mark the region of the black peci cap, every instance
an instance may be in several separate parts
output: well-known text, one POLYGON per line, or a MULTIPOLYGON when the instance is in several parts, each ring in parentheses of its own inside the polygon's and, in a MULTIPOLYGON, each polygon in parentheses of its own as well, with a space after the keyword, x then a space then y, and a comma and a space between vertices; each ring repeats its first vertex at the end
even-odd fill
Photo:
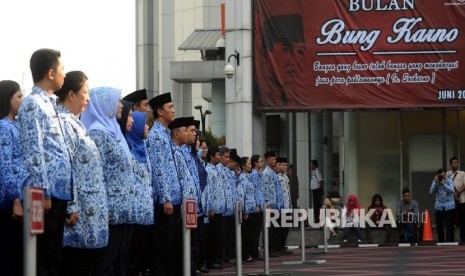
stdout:
POLYGON ((167 103, 172 102, 171 95, 171 93, 167 92, 169 93, 164 93, 157 96, 153 98, 149 101, 149 104, 152 110, 155 112, 156 109, 163 106, 163 105, 167 103))
POLYGON ((185 118, 183 117, 179 117, 181 118, 177 118, 172 122, 168 125, 168 128, 172 130, 173 129, 179 128, 181 127, 185 127, 185 118))
POLYGON ((146 89, 142 89, 133 92, 127 95, 122 99, 133 103, 136 103, 147 99, 147 93, 146 89))
POLYGON ((185 127, 194 126, 195 124, 195 122, 194 117, 184 117, 184 122, 185 120, 184 125, 185 127))

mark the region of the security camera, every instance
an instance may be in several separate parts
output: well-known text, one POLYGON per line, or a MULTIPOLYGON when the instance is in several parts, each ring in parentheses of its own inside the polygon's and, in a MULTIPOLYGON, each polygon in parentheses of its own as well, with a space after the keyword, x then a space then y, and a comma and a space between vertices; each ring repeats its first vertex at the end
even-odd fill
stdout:
POLYGON ((235 69, 234 71, 234 66, 230 64, 227 64, 224 69, 224 73, 227 78, 230 79, 233 77, 234 73, 235 69))

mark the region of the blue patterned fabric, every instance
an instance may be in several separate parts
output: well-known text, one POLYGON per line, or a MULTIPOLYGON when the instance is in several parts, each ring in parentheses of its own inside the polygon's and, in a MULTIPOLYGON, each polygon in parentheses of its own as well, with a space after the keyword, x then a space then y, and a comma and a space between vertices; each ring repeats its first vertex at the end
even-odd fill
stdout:
POLYGON ((134 201, 132 204, 132 216, 131 221, 136 224, 143 225, 149 225, 154 224, 154 210, 153 199, 151 166, 147 155, 147 151, 144 137, 146 121, 146 113, 136 111, 132 113, 134 121, 131 131, 126 134, 126 138, 134 158, 133 167, 133 171, 135 179, 135 190, 134 201))
POLYGON ((207 178, 207 186, 205 190, 206 205, 205 208, 207 215, 211 210, 216 214, 223 214, 226 209, 226 204, 225 191, 218 168, 210 163, 206 164, 207 178))
POLYGON ((240 178, 241 185, 243 189, 244 193, 244 213, 246 214, 255 213, 256 211, 257 204, 255 198, 255 187, 250 174, 242 173, 241 174, 239 178, 240 178))
POLYGON ((261 209, 262 211, 264 208, 264 204, 265 200, 264 199, 263 186, 261 182, 261 175, 254 169, 253 168, 250 174, 250 178, 251 180, 254 184, 255 199, 256 203, 261 209))
POLYGON ((445 185, 438 184, 438 182, 434 181, 432 183, 430 189, 430 194, 435 194, 435 210, 442 211, 446 211, 453 210, 455 209, 454 192, 454 187, 453 183, 451 179, 446 177, 444 180, 445 181, 445 185))
POLYGON ((281 185, 278 178, 277 174, 271 169, 267 166, 264 170, 262 175, 261 182, 263 186, 264 196, 264 203, 269 204, 271 208, 280 210, 283 206, 281 185))
POLYGON ((154 212, 152 184, 152 178, 150 166, 150 163, 143 163, 136 160, 134 163, 134 168, 133 168, 135 179, 135 192, 134 201, 132 205, 132 210, 133 217, 131 220, 133 223, 141 225, 149 225, 154 224, 154 212))
POLYGON ((79 218, 77 224, 73 226, 66 225, 64 231, 63 246, 79 248, 98 248, 106 246, 108 242, 109 229, 107 220, 108 214, 107 198, 104 183, 103 172, 97 147, 94 142, 90 139, 84 127, 81 123, 66 107, 59 105, 57 110, 61 121, 63 122, 63 131, 65 136, 65 140, 70 150, 72 156, 73 184, 73 189, 74 199, 68 203, 68 214, 74 213, 78 213, 79 218))
POLYGON ((27 171, 23 163, 21 152, 21 147, 19 126, 16 121, 10 121, 7 116, 0 120, 0 209, 12 209, 13 204, 13 200, 20 198, 21 194, 22 184, 27 177, 27 171))
POLYGON ((132 223, 133 214, 131 205, 134 201, 135 178, 133 172, 133 166, 128 161, 125 150, 122 147, 120 142, 107 132, 98 129, 94 129, 87 132, 96 145, 100 154, 104 178, 104 184, 106 189, 109 212, 109 224, 114 225, 132 223))
POLYGON ((284 173, 279 173, 278 176, 279 181, 281 185, 282 194, 283 206, 284 209, 292 209, 292 206, 290 194, 290 188, 288 176, 284 173))
POLYGON ((186 199, 193 199, 198 201, 198 196, 195 182, 194 178, 189 170, 183 151, 181 147, 172 142, 172 149, 176 167, 178 181, 181 187, 182 197, 186 199))
POLYGON ((149 134, 147 142, 149 160, 151 160, 152 174, 152 181, 154 192, 154 201, 159 204, 164 204, 169 201, 174 205, 178 205, 182 203, 181 187, 177 176, 175 164, 171 146, 171 141, 170 130, 157 121, 156 121, 149 134))
MULTIPOLYGON (((245 207, 245 191, 244 187, 242 183, 241 176, 242 174, 239 175, 235 174, 235 178, 236 182, 235 189, 236 192, 234 200, 234 204, 239 201, 241 205, 241 210, 243 211, 245 207)), ((236 206, 235 204, 234 207, 236 206)))
POLYGON ((235 174, 228 168, 227 168, 220 163, 217 165, 220 176, 221 181, 223 185, 226 200, 225 211, 222 216, 230 216, 234 215, 234 211, 235 201, 237 197, 236 183, 235 174))
POLYGON ((198 165, 200 160, 199 160, 197 156, 192 154, 191 151, 191 146, 186 145, 182 145, 181 148, 186 163, 189 171, 193 178, 195 186, 195 190, 197 199, 197 213, 199 214, 203 214, 203 207, 202 202, 204 198, 202 196, 202 189, 200 183, 199 173, 198 169, 199 169, 198 165))
POLYGON ((30 95, 21 104, 18 115, 18 120, 20 127, 20 134, 22 146, 22 154, 29 176, 25 183, 28 186, 39 187, 44 189, 44 197, 47 199, 54 197, 63 200, 72 200, 71 164, 69 154, 64 139, 59 119, 56 112, 56 96, 49 96, 45 91, 38 87, 34 86, 30 95))

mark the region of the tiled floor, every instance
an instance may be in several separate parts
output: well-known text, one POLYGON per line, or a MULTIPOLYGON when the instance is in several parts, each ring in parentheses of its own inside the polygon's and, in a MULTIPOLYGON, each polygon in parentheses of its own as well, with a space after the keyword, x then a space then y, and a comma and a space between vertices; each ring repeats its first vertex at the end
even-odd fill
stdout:
MULTIPOLYGON (((397 246, 371 247, 346 247, 329 249, 327 253, 321 254, 322 249, 306 249, 306 259, 315 260, 324 260, 327 262, 320 264, 284 265, 281 262, 301 260, 301 253, 300 249, 294 249, 292 255, 275 258, 270 258, 270 273, 289 272, 293 275, 358 275, 362 276, 369 275, 438 275, 442 276, 465 275, 464 261, 465 259, 465 246, 461 245, 457 246, 426 245, 422 246, 401 247, 397 246)), ((264 261, 260 261, 252 263, 243 263, 243 275, 262 273, 264 272, 264 261)), ((220 270, 213 270, 206 275, 214 276, 217 275, 236 275, 236 267, 230 267, 220 270)))

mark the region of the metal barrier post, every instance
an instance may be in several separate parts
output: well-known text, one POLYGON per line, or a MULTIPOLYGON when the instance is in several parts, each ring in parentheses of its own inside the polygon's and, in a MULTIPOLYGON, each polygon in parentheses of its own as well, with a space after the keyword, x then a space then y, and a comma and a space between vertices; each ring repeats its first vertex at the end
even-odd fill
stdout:
POLYGON ((186 228, 187 214, 187 208, 186 199, 183 199, 182 208, 182 216, 183 226, 182 224, 183 232, 183 275, 186 276, 190 276, 191 274, 191 235, 190 228, 186 228))
POLYGON ((43 234, 44 230, 44 196, 42 188, 35 188, 25 187, 23 191, 24 198, 23 225, 23 275, 26 276, 35 276, 37 267, 36 259, 37 251, 37 234, 43 234))
POLYGON ((37 243, 37 239, 36 235, 30 235, 30 223, 31 219, 30 215, 31 205, 31 200, 29 194, 29 188, 25 186, 24 191, 24 204, 23 227, 23 233, 24 243, 23 247, 24 253, 23 257, 24 265, 24 276, 36 276, 36 261, 37 243))
MULTIPOLYGON (((302 262, 305 262, 305 257, 306 259, 305 252, 305 246, 306 248, 305 241, 305 220, 303 220, 299 223, 301 223, 301 256, 302 262)), ((300 208, 303 209, 303 207, 300 208)))
POLYGON ((237 276, 241 276, 242 274, 242 246, 241 231, 242 213, 242 209, 241 202, 237 201, 235 205, 235 226, 236 246, 236 274, 237 276))
MULTIPOLYGON (((313 263, 314 264, 321 264, 326 262, 326 260, 306 260, 305 247, 306 249, 305 240, 305 224, 303 219, 301 222, 301 260, 299 261, 290 261, 284 262, 281 264, 286 265, 292 265, 309 264, 313 263)), ((325 231, 326 231, 326 229, 322 229, 325 231)), ((302 206, 302 210, 304 210, 302 206)))
POLYGON ((328 206, 324 205, 324 218, 323 216, 324 221, 323 225, 324 233, 324 252, 327 253, 328 251, 328 241, 326 225, 327 217, 327 207, 328 206))
POLYGON ((269 215, 269 205, 268 205, 264 207, 263 218, 263 233, 264 253, 264 271, 265 275, 269 275, 269 241, 268 228, 267 223, 269 215))

